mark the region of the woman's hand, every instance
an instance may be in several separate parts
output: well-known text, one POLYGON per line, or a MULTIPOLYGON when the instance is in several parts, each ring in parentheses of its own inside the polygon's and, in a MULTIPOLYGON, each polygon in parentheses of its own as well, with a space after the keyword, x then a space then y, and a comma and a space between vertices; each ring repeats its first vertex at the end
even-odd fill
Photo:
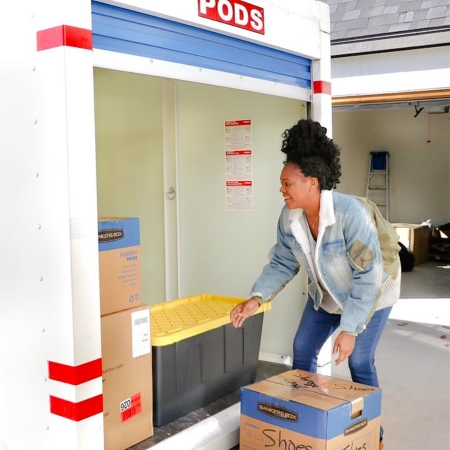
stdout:
POLYGON ((356 336, 354 336, 341 332, 337 337, 334 342, 332 354, 334 355, 338 353, 338 357, 335 361, 335 364, 338 365, 343 361, 347 359, 351 354, 354 348, 355 344, 356 336))
POLYGON ((230 316, 231 321, 232 325, 236 328, 240 328, 243 324, 246 319, 251 316, 256 312, 260 305, 257 299, 251 298, 239 304, 231 311, 230 316))

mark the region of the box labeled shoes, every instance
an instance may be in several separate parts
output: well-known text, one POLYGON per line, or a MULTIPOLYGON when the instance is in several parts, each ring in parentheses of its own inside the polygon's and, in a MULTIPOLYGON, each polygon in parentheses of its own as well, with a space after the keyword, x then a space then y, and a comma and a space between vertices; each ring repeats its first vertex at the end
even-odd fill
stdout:
POLYGON ((273 448, 312 450, 360 450, 379 449, 381 405, 381 389, 336 378, 297 370, 292 370, 242 388, 241 395, 240 450, 255 450, 273 448))

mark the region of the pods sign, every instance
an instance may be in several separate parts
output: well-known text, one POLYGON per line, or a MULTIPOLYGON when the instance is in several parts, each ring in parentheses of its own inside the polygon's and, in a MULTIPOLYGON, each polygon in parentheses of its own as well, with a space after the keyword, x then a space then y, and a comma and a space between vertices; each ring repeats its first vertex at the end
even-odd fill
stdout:
POLYGON ((239 0, 198 0, 198 16, 220 22, 236 27, 248 30, 260 34, 264 34, 264 9, 249 3, 239 0))

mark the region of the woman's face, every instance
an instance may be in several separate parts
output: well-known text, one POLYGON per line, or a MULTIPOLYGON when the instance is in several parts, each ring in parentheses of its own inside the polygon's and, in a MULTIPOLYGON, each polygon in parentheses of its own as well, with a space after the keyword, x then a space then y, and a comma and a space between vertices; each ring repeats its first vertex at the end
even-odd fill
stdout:
POLYGON ((282 170, 280 177, 281 184, 280 191, 283 195, 284 201, 289 209, 304 208, 312 203, 313 198, 312 194, 316 193, 317 185, 317 178, 306 177, 297 165, 291 163, 287 163, 282 170))

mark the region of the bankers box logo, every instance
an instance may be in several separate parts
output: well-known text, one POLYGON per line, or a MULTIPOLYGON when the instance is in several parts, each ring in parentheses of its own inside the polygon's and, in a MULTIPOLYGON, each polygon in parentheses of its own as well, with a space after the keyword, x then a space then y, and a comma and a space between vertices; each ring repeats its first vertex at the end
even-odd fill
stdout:
POLYGON ((292 411, 287 410, 287 409, 272 405, 264 403, 258 403, 258 410, 263 413, 270 416, 275 417, 279 419, 285 420, 293 422, 298 422, 299 418, 298 414, 292 411))
POLYGON ((356 433, 357 432, 368 425, 368 420, 366 419, 362 419, 364 420, 359 421, 345 429, 344 432, 344 436, 345 436, 356 433))
POLYGON ((98 240, 100 244, 102 243, 106 243, 116 241, 124 238, 124 230, 122 229, 106 229, 108 230, 103 230, 99 231, 98 236, 98 240))

